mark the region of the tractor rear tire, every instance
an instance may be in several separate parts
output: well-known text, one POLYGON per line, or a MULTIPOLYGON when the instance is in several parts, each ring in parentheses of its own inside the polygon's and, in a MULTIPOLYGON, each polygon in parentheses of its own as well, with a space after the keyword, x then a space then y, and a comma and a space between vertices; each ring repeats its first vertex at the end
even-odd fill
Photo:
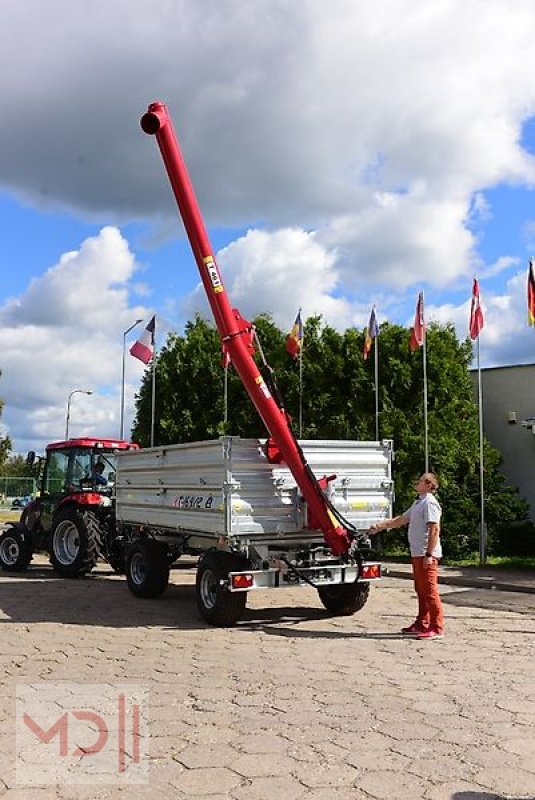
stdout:
POLYGON ((202 559, 197 570, 196 583, 196 598, 199 611, 203 619, 210 624, 219 627, 232 626, 241 618, 245 610, 247 599, 247 592, 230 592, 226 585, 229 572, 242 571, 245 567, 244 562, 233 554, 225 551, 213 551, 207 553, 202 559))
POLYGON ((168 586, 170 569, 166 549, 156 541, 150 540, 139 540, 129 547, 126 554, 126 576, 129 589, 138 598, 155 598, 162 594, 168 586))
POLYGON ((0 567, 7 572, 18 572, 26 570, 32 559, 33 553, 31 541, 31 533, 19 525, 12 525, 0 535, 0 567))
POLYGON ((54 523, 50 537, 50 561, 55 571, 63 577, 72 578, 78 578, 90 572, 97 563, 99 550, 100 536, 100 527, 96 515, 90 511, 71 507, 59 513, 54 523))
POLYGON ((347 584, 335 584, 318 587, 318 595, 325 608, 332 613, 339 616, 348 616, 352 615, 363 608, 368 599, 370 591, 370 583, 355 582, 347 584))

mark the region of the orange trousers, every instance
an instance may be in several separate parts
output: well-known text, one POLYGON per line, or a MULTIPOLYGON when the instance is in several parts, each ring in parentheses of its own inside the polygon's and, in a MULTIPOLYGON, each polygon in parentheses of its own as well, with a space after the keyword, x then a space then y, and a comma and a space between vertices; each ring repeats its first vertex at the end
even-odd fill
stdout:
POLYGON ((424 557, 411 557, 415 590, 418 598, 418 611, 417 622, 424 627, 428 626, 439 631, 443 631, 444 623, 443 608, 438 589, 438 560, 434 558, 426 567, 424 563, 424 557))

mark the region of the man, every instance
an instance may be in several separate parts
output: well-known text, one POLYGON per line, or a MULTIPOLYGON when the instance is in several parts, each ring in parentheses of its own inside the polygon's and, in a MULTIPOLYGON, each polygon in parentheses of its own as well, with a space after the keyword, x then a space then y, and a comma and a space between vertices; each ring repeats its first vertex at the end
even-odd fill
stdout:
POLYGON ((103 462, 96 462, 93 468, 93 480, 95 485, 98 486, 100 485, 103 486, 107 485, 107 480, 103 473, 104 473, 105 465, 103 462))
POLYGON ((401 527, 407 525, 415 589, 418 599, 418 614, 416 620, 410 625, 402 629, 402 634, 415 636, 419 639, 434 639, 443 637, 444 620, 442 605, 438 589, 438 564, 442 554, 440 534, 441 507, 434 494, 438 488, 438 481, 435 474, 429 472, 423 474, 415 483, 415 488, 418 493, 418 498, 406 512, 399 516, 372 525, 368 532, 370 536, 382 530, 401 527))

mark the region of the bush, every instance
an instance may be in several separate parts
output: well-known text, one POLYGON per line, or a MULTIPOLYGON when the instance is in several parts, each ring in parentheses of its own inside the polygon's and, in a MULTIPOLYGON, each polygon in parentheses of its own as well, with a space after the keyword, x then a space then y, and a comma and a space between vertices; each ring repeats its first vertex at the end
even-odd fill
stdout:
POLYGON ((492 555, 521 556, 535 556, 535 525, 529 520, 511 522, 497 527, 492 538, 489 540, 489 550, 492 555))

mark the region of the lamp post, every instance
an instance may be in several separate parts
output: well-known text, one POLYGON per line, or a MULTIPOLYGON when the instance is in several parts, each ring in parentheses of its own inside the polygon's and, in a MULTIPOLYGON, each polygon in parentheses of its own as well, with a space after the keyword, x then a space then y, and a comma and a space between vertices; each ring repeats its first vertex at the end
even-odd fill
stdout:
POLYGON ((144 320, 138 319, 123 333, 122 367, 121 392, 120 424, 120 440, 122 440, 124 435, 124 415, 125 393, 125 372, 126 350, 126 338, 129 332, 133 330, 133 329, 144 320))
POLYGON ((70 392, 67 403, 66 423, 65 430, 65 440, 67 441, 69 437, 69 429, 70 411, 71 399, 74 394, 78 393, 82 393, 88 395, 92 395, 92 390, 82 390, 78 389, 70 392))

